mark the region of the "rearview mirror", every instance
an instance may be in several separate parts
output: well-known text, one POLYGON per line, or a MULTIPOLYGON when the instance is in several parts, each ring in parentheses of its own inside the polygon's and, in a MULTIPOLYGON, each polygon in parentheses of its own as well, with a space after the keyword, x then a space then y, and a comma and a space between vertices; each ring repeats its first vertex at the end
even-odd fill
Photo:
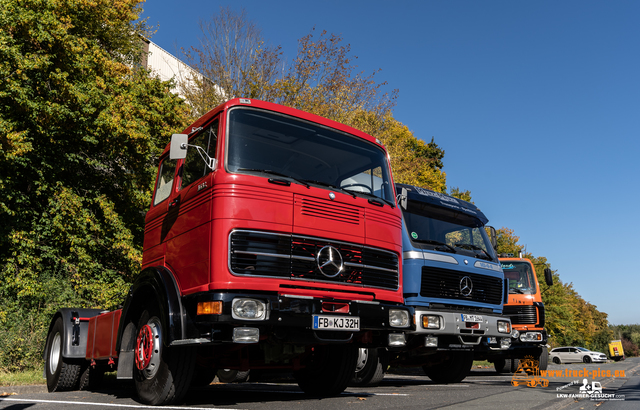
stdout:
POLYGON ((489 229, 489 232, 491 244, 492 245, 493 249, 497 251, 497 236, 495 228, 491 226, 488 226, 485 228, 489 229))
POLYGON ((170 159, 183 159, 187 156, 188 134, 173 134, 171 139, 170 152, 170 159))
POLYGON ((550 268, 545 268, 544 270, 545 280, 548 286, 552 286, 553 285, 553 281, 552 272, 550 268))

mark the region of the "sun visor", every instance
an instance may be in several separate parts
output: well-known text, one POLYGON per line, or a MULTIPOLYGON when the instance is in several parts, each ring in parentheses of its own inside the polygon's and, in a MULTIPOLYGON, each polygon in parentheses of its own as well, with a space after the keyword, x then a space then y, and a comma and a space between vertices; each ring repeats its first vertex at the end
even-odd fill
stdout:
MULTIPOLYGON (((483 225, 487 224, 488 220, 484 214, 473 204, 466 201, 455 198, 448 195, 422 188, 404 184, 395 184, 396 188, 396 194, 399 195, 405 194, 407 196, 406 200, 426 203, 430 205, 464 213, 468 215, 473 216, 482 221, 483 225)), ((400 198, 402 201, 404 198, 400 198)))

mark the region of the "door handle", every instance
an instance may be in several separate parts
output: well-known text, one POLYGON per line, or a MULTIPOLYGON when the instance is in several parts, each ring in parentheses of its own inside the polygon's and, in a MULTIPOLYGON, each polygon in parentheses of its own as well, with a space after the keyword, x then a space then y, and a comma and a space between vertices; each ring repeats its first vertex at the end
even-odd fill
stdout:
POLYGON ((169 208, 171 208, 176 207, 179 203, 180 202, 180 198, 178 197, 176 198, 171 202, 170 201, 169 208))

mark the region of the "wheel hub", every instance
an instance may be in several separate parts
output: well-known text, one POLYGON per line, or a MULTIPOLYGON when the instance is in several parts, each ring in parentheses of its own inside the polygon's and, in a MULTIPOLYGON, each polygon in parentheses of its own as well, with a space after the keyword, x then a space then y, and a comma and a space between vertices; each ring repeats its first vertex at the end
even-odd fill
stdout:
POLYGON ((138 370, 148 379, 153 377, 157 371, 160 363, 161 350, 160 324, 158 319, 153 317, 146 325, 142 326, 138 333, 136 341, 135 356, 135 363, 138 370))

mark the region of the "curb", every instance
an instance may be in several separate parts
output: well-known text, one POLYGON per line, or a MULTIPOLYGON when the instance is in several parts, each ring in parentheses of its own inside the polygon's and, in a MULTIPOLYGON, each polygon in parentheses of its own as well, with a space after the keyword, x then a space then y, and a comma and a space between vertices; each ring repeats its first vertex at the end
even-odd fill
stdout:
POLYGON ((47 393, 47 385, 23 385, 21 386, 0 386, 0 397, 3 397, 13 395, 26 394, 47 393))

